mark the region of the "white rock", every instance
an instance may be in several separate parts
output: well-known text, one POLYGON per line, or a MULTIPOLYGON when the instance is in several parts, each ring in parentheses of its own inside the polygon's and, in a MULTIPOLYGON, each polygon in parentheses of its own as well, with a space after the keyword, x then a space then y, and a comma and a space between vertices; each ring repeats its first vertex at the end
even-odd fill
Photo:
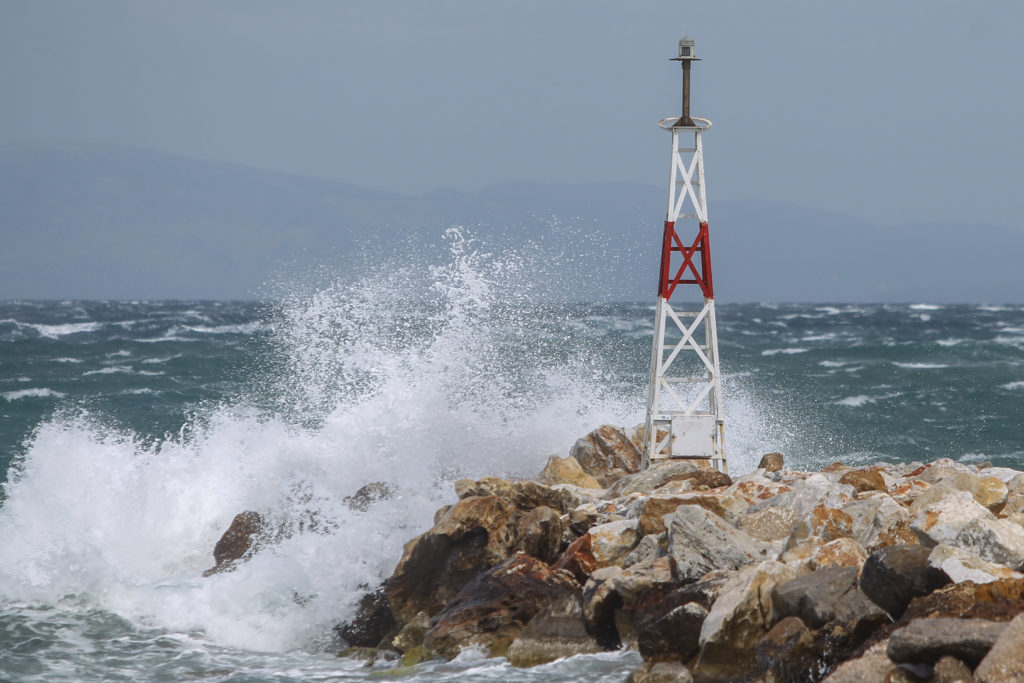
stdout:
POLYGON ((995 519, 991 512, 976 502, 970 493, 963 491, 953 491, 943 499, 921 508, 912 520, 911 527, 926 545, 935 545, 943 543, 957 545, 955 539, 962 529, 976 519, 995 519))
POLYGON ((599 568, 613 565, 620 565, 641 539, 638 529, 638 519, 627 519, 594 526, 589 529, 592 552, 599 568))
POLYGON ((999 467, 989 467, 979 471, 980 476, 993 477, 997 478, 1009 485, 1015 477, 1023 475, 1020 471, 1011 468, 999 467))
POLYGON ((979 517, 971 521, 963 527, 954 539, 953 545, 973 551, 982 559, 1000 564, 1015 570, 1024 569, 1024 528, 1008 520, 979 517))
POLYGON ((697 505, 683 505, 664 517, 668 534, 668 554, 672 558, 676 581, 694 581, 713 569, 738 569, 764 558, 769 546, 752 538, 728 524, 717 515, 697 505))
POLYGON ((699 642, 702 646, 709 642, 725 642, 735 648, 752 648, 777 619, 772 597, 772 589, 777 584, 797 578, 797 572, 783 563, 769 560, 743 569, 723 587, 702 626, 699 642))
POLYGON ((941 570, 955 583, 961 583, 965 581, 971 581, 978 584, 987 583, 1001 579, 1017 579, 1024 578, 1024 574, 1019 573, 1009 569, 1002 565, 988 562, 966 549, 955 546, 940 544, 933 549, 928 559, 928 564, 941 570))
POLYGON ((887 494, 880 493, 848 503, 842 508, 853 520, 852 537, 869 553, 884 545, 885 535, 892 535, 897 528, 910 526, 910 515, 906 509, 887 494))

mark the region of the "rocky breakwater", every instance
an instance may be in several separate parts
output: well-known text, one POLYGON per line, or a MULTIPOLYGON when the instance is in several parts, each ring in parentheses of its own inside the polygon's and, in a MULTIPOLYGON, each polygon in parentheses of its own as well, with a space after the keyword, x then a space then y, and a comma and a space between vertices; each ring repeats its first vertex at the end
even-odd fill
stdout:
POLYGON ((347 643, 372 653, 399 653, 405 663, 455 656, 462 648, 475 647, 519 666, 531 666, 572 655, 626 647, 639 651, 645 663, 630 677, 636 681, 1024 681, 1024 545, 1024 474, 1014 470, 946 461, 850 467, 837 463, 816 472, 786 470, 781 454, 766 455, 759 468, 734 479, 691 461, 662 462, 640 472, 637 431, 604 426, 578 441, 567 458, 553 456, 535 481, 461 480, 454 485, 457 499, 437 512, 434 528, 408 542, 393 575, 364 599, 355 618, 337 628, 347 643))

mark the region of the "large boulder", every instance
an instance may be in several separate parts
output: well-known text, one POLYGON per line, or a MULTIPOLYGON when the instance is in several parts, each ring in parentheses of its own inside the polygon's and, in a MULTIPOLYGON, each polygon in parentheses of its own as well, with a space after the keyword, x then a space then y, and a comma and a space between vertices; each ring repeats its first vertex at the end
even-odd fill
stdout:
POLYGON ((900 617, 913 598, 926 595, 950 582, 949 578, 941 571, 931 566, 928 561, 930 550, 921 546, 909 545, 898 545, 882 548, 869 556, 860 574, 859 587, 866 596, 895 619, 900 617))
POLYGON ((562 458, 557 455, 551 455, 539 477, 541 483, 549 485, 568 484, 585 489, 598 489, 602 488, 598 480, 585 472, 577 459, 570 457, 562 458))
POLYGON ((692 581, 715 569, 739 569, 764 558, 768 547, 728 524, 718 516, 702 507, 693 505, 682 505, 666 518, 668 529, 668 553, 676 580, 681 582, 692 581))
POLYGON ((559 599, 540 610, 526 625, 519 636, 511 644, 506 655, 510 664, 519 667, 530 667, 579 654, 592 654, 602 651, 596 640, 588 634, 584 626, 581 597, 577 594, 559 599))
POLYGON ((923 545, 933 546, 941 543, 956 544, 955 539, 962 529, 975 519, 982 518, 994 519, 991 512, 976 502, 969 492, 962 491, 953 491, 939 500, 911 511, 914 517, 910 526, 918 535, 923 545))
POLYGON ((895 630, 890 636, 887 653, 892 662, 913 664, 922 663, 933 664, 944 655, 951 655, 975 667, 980 662, 1007 628, 1007 624, 978 619, 938 618, 914 619, 906 626, 895 630))
POLYGON ((724 493, 718 494, 699 492, 688 492, 676 494, 654 494, 641 499, 634 505, 640 525, 640 531, 642 535, 658 534, 666 530, 665 516, 671 513, 683 505, 694 505, 702 507, 731 523, 738 519, 748 506, 743 498, 733 494, 724 493))
POLYGON ((539 560, 522 553, 517 553, 474 579, 463 588, 431 622, 431 627, 424 637, 424 646, 428 651, 446 658, 454 658, 466 646, 482 647, 490 656, 504 656, 509 646, 522 633, 524 626, 545 607, 557 601, 576 595, 580 586, 568 573, 552 569, 539 560))
POLYGON ((852 525, 852 537, 869 553, 890 545, 918 543, 917 535, 910 529, 910 515, 905 507, 885 493, 855 500, 843 506, 842 511, 849 515, 852 525))
POLYGON ((852 486, 860 493, 872 491, 887 491, 886 483, 880 471, 876 468, 866 468, 862 469, 857 469, 846 472, 838 479, 839 483, 852 486))
POLYGON ((781 617, 795 616, 812 629, 818 628, 833 620, 850 621, 873 612, 881 611, 857 586, 858 567, 835 567, 816 571, 776 585, 773 590, 773 604, 781 617))
POLYGON ((528 554, 547 563, 556 561, 561 553, 562 534, 564 530, 561 517, 556 510, 546 506, 538 506, 523 517, 520 523, 520 540, 519 549, 528 554))
POLYGON ((495 477, 486 477, 479 480, 460 479, 455 482, 455 488, 458 498, 496 496, 510 503, 520 511, 527 512, 541 506, 546 506, 565 514, 580 502, 567 490, 554 488, 532 481, 509 481, 495 477))
POLYGON ((215 545, 213 553, 215 561, 215 566, 205 571, 202 576, 207 577, 213 574, 233 570, 238 561, 247 559, 253 555, 264 541, 268 528, 266 523, 260 514, 254 511, 245 511, 235 516, 228 528, 215 545))
POLYGON ((1024 611, 1024 579, 1000 579, 992 582, 978 583, 970 581, 948 585, 929 594, 913 599, 904 614, 904 620, 923 617, 945 616, 963 618, 978 618, 996 621, 1008 621, 1024 611))
POLYGON ((770 507, 787 507, 793 510, 798 519, 803 519, 812 513, 816 508, 839 509, 857 497, 856 489, 851 486, 833 482, 824 474, 812 474, 801 480, 791 481, 787 491, 782 491, 776 496, 762 500, 752 505, 749 511, 754 512, 770 507))
POLYGON ((1024 680, 1024 615, 1020 615, 1013 619, 974 672, 975 680, 979 683, 1005 683, 1018 682, 1024 680))
POLYGON ((755 647, 755 654, 760 667, 771 674, 772 678, 767 680, 783 682, 799 682, 816 680, 820 665, 819 652, 812 632, 799 618, 791 616, 784 618, 774 625, 755 647))
POLYGON ((791 509, 784 507, 771 507, 751 513, 746 513, 740 516, 736 524, 737 528, 753 538, 765 542, 769 542, 788 539, 792 533, 797 521, 796 513, 791 509))
POLYGON ((955 583, 970 581, 978 584, 991 582, 1001 579, 1024 579, 1024 574, 1014 571, 1003 565, 986 561, 970 550, 951 545, 941 544, 932 549, 928 561, 931 566, 941 570, 955 583))
POLYGON ((387 637, 394 634, 397 628, 397 623, 393 614, 383 586, 374 591, 364 594, 357 606, 357 611, 352 619, 341 623, 335 626, 335 633, 349 645, 357 647, 376 647, 387 637))
POLYGON ((754 648, 779 618, 773 597, 773 590, 776 585, 794 579, 797 573, 791 568, 776 561, 765 561, 745 568, 724 586, 703 623, 699 640, 701 647, 700 654, 694 670, 695 679, 707 681, 732 681, 745 680, 760 669, 754 648))
POLYGON ((387 595, 399 623, 404 624, 421 611, 433 616, 446 605, 460 590, 480 573, 501 562, 513 552, 519 541, 516 507, 498 496, 466 497, 450 508, 432 529, 406 543, 401 560, 387 583, 387 595))
POLYGON ((670 482, 693 478, 701 469, 694 462, 685 460, 668 460, 664 461, 654 461, 647 469, 623 477, 614 483, 608 490, 607 497, 612 498, 628 495, 634 493, 649 493, 670 482))
POLYGON ((805 541, 816 540, 822 545, 837 538, 850 537, 852 533, 852 518, 846 513, 840 509, 826 507, 821 504, 810 510, 808 514, 798 519, 786 544, 786 549, 791 549, 805 541))
POLYGON ((591 527, 588 533, 591 537, 591 548, 595 561, 595 566, 599 568, 615 565, 621 566, 630 552, 636 547, 640 540, 641 535, 638 529, 638 521, 634 519, 625 519, 591 527))
POLYGON ((619 632, 617 610, 625 610, 630 619, 637 606, 638 599, 652 590, 675 586, 667 558, 661 558, 631 566, 626 569, 614 566, 595 570, 583 588, 583 616, 586 629, 605 649, 614 649, 622 643, 622 636, 619 632))
POLYGON ((843 537, 829 542, 815 549, 808 561, 806 566, 812 570, 816 570, 831 567, 861 567, 869 555, 853 538, 843 537))
POLYGON ((1003 565, 1013 570, 1024 570, 1024 528, 1008 520, 980 516, 972 520, 961 529, 953 541, 953 545, 970 550, 984 560, 1003 565))
POLYGON ((727 573, 719 573, 706 579, 681 587, 666 584, 654 585, 638 597, 635 608, 634 632, 640 653, 646 658, 664 659, 671 658, 686 662, 700 650, 699 637, 704 620, 721 591, 732 576, 727 573))
POLYGON ((579 439, 570 450, 570 457, 576 459, 586 473, 592 476, 604 487, 608 487, 623 476, 639 471, 641 460, 641 454, 639 450, 623 429, 609 425, 604 425, 579 439))

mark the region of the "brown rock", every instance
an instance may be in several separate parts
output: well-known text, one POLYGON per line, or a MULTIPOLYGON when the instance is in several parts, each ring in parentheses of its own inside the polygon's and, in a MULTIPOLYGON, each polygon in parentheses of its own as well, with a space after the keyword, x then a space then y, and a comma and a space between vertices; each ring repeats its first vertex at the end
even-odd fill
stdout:
POLYGON ((456 656, 462 648, 471 645, 481 647, 492 656, 504 656, 509 646, 522 632, 525 625, 545 607, 557 601, 577 595, 579 586, 569 574, 550 568, 540 561, 522 553, 517 553, 500 564, 483 573, 465 586, 434 619, 431 627, 424 637, 424 647, 436 654, 449 658, 456 656))
POLYGON ((392 576, 387 580, 387 593, 398 622, 404 624, 421 611, 434 615, 467 584, 483 571, 501 562, 513 552, 519 542, 516 509, 508 502, 496 496, 464 498, 451 508, 433 529, 406 543, 402 557, 392 576))
POLYGON ((339 624, 335 627, 335 633, 351 646, 362 647, 377 647, 386 637, 393 636, 398 628, 382 585, 375 591, 365 594, 361 599, 357 607, 357 611, 353 619, 339 624))
POLYGON ((545 607, 528 622, 521 633, 508 649, 507 657, 510 664, 517 667, 531 667, 578 654, 593 654, 603 650, 587 632, 583 624, 581 597, 576 594, 558 600, 545 607))
POLYGON ((557 455, 551 455, 539 478, 541 482, 548 485, 563 484, 569 484, 588 489, 597 489, 602 488, 599 482, 593 477, 585 472, 577 459, 571 457, 561 458, 557 455))
POLYGON ((256 552, 266 531, 266 524, 261 516, 257 512, 247 511, 235 515, 229 527, 215 545, 213 553, 215 561, 215 566, 203 572, 204 577, 220 572, 231 571, 239 560, 247 559, 256 552))
POLYGON ((943 587, 927 595, 914 599, 906 610, 904 620, 916 618, 942 616, 965 618, 977 618, 998 621, 1008 621, 1024 611, 1024 578, 1023 579, 1000 580, 979 584, 968 581, 943 587))
POLYGON ((996 642, 974 672, 975 680, 979 683, 1003 683, 1018 682, 1024 680, 1024 615, 1020 615, 1015 618, 996 642))
POLYGON ((758 663, 763 670, 770 672, 776 681, 806 681, 815 680, 818 669, 818 653, 812 633, 798 617, 786 617, 773 626, 754 648, 758 663))
POLYGON ((635 616, 634 631, 640 653, 646 658, 671 658, 686 662, 699 651, 699 634, 704 620, 723 587, 731 577, 731 573, 718 573, 700 581, 681 587, 669 584, 654 584, 640 595, 634 604, 635 616))
POLYGON ((759 469, 764 469, 769 472, 774 472, 781 471, 784 466, 784 457, 782 453, 776 452, 772 452, 762 456, 758 466, 759 469))
POLYGON ((558 570, 566 570, 572 574, 580 584, 584 584, 594 570, 598 568, 596 559, 593 554, 592 543, 592 538, 588 532, 568 546, 568 547, 552 568, 558 570))
POLYGON ((459 498, 495 496, 507 501, 521 511, 528 512, 540 506, 546 506, 564 513, 575 507, 578 502, 572 494, 567 491, 556 489, 531 481, 509 481, 494 477, 486 477, 479 480, 462 479, 455 481, 455 490, 459 498))
POLYGON ((520 549, 530 555, 547 563, 556 561, 561 553, 561 539, 564 531, 560 515, 550 507, 544 506, 539 506, 525 515, 520 523, 520 549))
POLYGON ((887 491, 887 486, 880 472, 876 469, 860 469, 847 472, 840 477, 839 483, 853 486, 860 493, 871 491, 887 491))
POLYGON ((372 505, 382 500, 390 499, 395 493, 397 488, 389 483, 377 481, 362 486, 354 495, 343 498, 343 502, 351 509, 363 512, 367 511, 372 505))
POLYGON ((571 450, 570 456, 579 462, 584 471, 599 481, 602 487, 607 487, 623 476, 640 470, 641 453, 628 437, 623 429, 609 425, 604 425, 578 440, 571 450))

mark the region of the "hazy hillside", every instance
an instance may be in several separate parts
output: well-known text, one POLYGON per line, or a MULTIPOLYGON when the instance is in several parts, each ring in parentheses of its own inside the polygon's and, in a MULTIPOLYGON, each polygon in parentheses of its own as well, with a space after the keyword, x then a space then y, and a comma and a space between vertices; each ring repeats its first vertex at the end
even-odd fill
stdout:
MULTIPOLYGON (((566 298, 644 300, 653 297, 665 189, 625 183, 575 185, 509 184, 472 192, 441 190, 413 198, 329 181, 186 159, 132 149, 73 144, 0 147, 0 298, 252 298, 268 278, 322 264, 342 273, 352 261, 418 251, 420 260, 437 261, 445 227, 467 225, 482 247, 499 253, 524 246, 544 271, 537 276, 558 281, 548 290, 566 298)), ((849 217, 779 203, 717 201, 712 192, 710 206, 717 297, 722 301, 931 301, 1024 302, 1024 277, 1018 263, 1024 252, 1024 231, 984 225, 919 225, 880 227, 849 217)))

